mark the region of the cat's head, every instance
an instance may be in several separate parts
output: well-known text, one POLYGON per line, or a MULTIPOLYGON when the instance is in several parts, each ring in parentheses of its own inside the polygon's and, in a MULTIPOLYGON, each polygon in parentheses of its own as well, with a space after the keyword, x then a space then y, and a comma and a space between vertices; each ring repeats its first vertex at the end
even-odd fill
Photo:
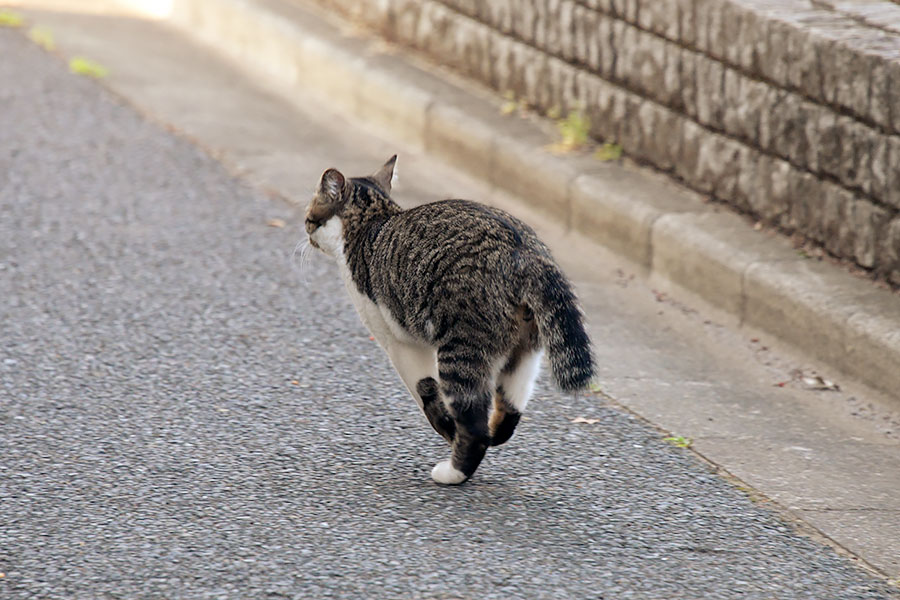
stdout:
POLYGON ((346 178, 338 169, 330 168, 324 172, 306 212, 305 226, 311 245, 330 255, 334 255, 336 250, 342 242, 342 217, 359 211, 374 201, 383 200, 389 201, 390 192, 396 177, 396 154, 375 173, 369 176, 356 178, 346 178))

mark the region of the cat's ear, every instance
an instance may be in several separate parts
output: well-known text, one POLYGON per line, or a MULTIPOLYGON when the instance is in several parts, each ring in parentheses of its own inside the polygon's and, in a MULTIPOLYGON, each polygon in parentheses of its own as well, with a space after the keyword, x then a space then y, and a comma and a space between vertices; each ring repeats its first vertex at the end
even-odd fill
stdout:
POLYGON ((345 177, 337 170, 333 168, 329 168, 323 174, 319 183, 318 196, 330 204, 342 202, 346 183, 345 177))
POLYGON ((396 183, 397 173, 396 163, 397 161, 397 155, 393 155, 372 177, 384 191, 386 194, 390 194, 393 184, 396 183))

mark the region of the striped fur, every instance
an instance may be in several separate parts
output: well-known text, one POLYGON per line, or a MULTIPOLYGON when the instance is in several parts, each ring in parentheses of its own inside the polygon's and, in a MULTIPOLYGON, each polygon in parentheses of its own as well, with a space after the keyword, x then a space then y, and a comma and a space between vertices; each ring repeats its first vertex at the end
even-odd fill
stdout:
POLYGON ((533 387, 542 349, 546 349, 554 380, 562 390, 571 391, 585 387, 593 375, 594 363, 581 311, 569 282, 531 228, 505 212, 470 201, 446 200, 404 210, 389 198, 396 158, 392 158, 373 176, 348 179, 332 168, 325 172, 307 212, 306 227, 311 244, 336 258, 351 296, 365 324, 388 353, 397 370, 435 430, 452 444, 451 460, 437 464, 432 476, 441 483, 462 483, 474 473, 489 446, 503 443, 512 435, 533 387))

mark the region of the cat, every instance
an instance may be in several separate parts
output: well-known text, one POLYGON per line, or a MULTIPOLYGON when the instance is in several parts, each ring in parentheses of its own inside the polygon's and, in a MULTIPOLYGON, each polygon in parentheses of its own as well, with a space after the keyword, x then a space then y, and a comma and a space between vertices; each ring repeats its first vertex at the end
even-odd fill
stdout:
POLYGON ((342 279, 360 318, 388 355, 400 377, 433 428, 452 446, 451 457, 436 464, 431 473, 434 482, 453 486, 467 481, 480 465, 488 447, 509 441, 532 393, 545 347, 555 382, 565 392, 584 388, 594 375, 594 359, 581 312, 571 286, 545 246, 529 226, 501 210, 467 200, 443 200, 404 210, 390 198, 395 172, 396 154, 371 176, 348 178, 334 168, 324 171, 306 212, 305 227, 311 246, 336 259, 342 279))

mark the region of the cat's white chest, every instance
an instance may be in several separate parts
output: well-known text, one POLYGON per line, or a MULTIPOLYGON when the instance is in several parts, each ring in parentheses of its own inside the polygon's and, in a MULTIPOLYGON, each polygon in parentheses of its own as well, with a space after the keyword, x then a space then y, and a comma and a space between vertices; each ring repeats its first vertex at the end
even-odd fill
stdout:
POLYGON ((316 241, 327 253, 335 258, 342 279, 349 296, 362 321, 382 347, 386 348, 398 342, 411 343, 415 341, 387 310, 380 307, 364 294, 360 293, 354 281, 344 253, 342 225, 339 218, 331 218, 326 225, 317 230, 316 241))

